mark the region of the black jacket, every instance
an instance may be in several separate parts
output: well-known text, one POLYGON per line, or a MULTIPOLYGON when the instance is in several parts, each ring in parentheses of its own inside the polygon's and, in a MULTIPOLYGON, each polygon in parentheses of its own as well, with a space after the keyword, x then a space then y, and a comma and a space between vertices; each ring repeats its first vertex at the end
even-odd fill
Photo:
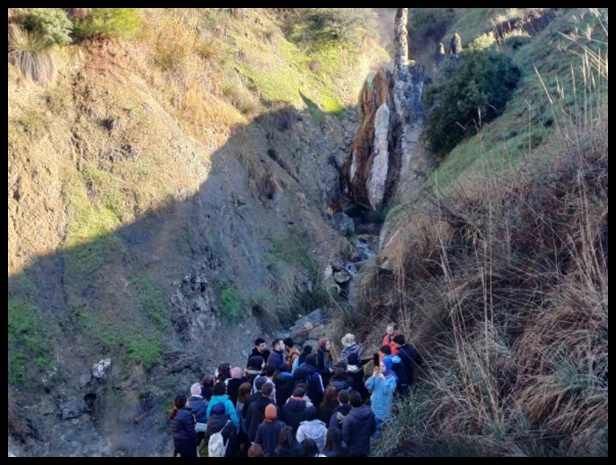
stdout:
POLYGON ((259 425, 256 434, 255 443, 261 445, 263 449, 265 457, 271 457, 273 456, 278 443, 278 439, 281 431, 286 425, 281 421, 277 420, 273 422, 265 421, 259 425))
POLYGON ((354 386, 352 387, 355 389, 361 394, 363 400, 366 400, 371 395, 365 387, 364 378, 364 372, 363 368, 356 372, 349 372, 349 376, 353 381, 354 386))
POLYGON ((249 359, 250 361, 250 358, 257 356, 263 357, 263 358, 267 365, 267 361, 269 360, 270 355, 270 351, 266 349, 263 353, 261 353, 256 349, 258 348, 254 347, 250 356, 249 359))
POLYGON ((302 421, 304 421, 303 415, 306 408, 306 402, 292 399, 282 406, 283 417, 287 425, 293 428, 295 434, 299 426, 302 421))
POLYGON ((349 414, 352 409, 351 404, 343 404, 338 407, 333 413, 328 423, 329 427, 338 427, 342 432, 342 422, 338 418, 338 412, 345 417, 349 414))
POLYGON ((307 394, 314 406, 320 405, 322 401, 324 392, 324 386, 322 378, 317 369, 307 364, 306 364, 296 370, 293 376, 295 381, 294 385, 303 382, 307 384, 307 394))
POLYGON ((287 401, 293 394, 294 381, 292 373, 279 373, 276 377, 274 382, 276 390, 276 402, 278 406, 284 405, 287 401))
POLYGON ((185 441, 189 441, 193 443, 196 450, 197 447, 197 434, 195 429, 196 423, 192 412, 187 408, 183 408, 178 410, 172 421, 172 433, 174 442, 185 441))
POLYGON ((403 366, 404 366, 407 384, 410 386, 413 385, 415 368, 422 365, 422 357, 414 346, 406 344, 400 348, 397 355, 402 361, 403 366))
POLYGON ((239 393, 239 389, 241 385, 246 380, 242 379, 230 379, 227 385, 227 394, 234 405, 236 406, 239 393))
POLYGON ((249 408, 247 413, 246 420, 247 432, 249 441, 254 442, 256 437, 258 427, 265 420, 265 410, 267 406, 274 403, 273 399, 266 398, 261 395, 259 399, 252 403, 249 408))
POLYGON ((211 436, 216 433, 221 432, 224 442, 229 444, 228 445, 225 457, 232 457, 233 455, 234 444, 237 436, 237 432, 235 427, 227 414, 223 415, 211 415, 208 424, 207 432, 205 436, 206 445, 208 443, 211 436))
POLYGON ((277 370, 279 369, 281 365, 285 362, 283 353, 274 350, 270 354, 268 359, 266 359, 266 366, 272 366, 277 370))
POLYGON ((342 432, 344 441, 347 445, 349 452, 349 456, 354 457, 365 457, 370 455, 370 438, 376 431, 376 423, 375 416, 370 407, 362 406, 357 408, 352 409, 343 422, 342 432))
POLYGON ((189 400, 189 409, 195 417, 197 423, 207 423, 207 413, 208 401, 201 397, 192 396, 189 400))
POLYGON ((274 457, 301 457, 303 452, 301 445, 302 444, 296 443, 295 447, 291 448, 283 445, 278 446, 275 450, 274 457))
POLYGON ((261 393, 257 391, 257 393, 249 395, 246 399, 243 406, 242 411, 242 416, 245 420, 247 418, 248 410, 250 407, 252 403, 253 403, 262 397, 263 397, 261 393))
POLYGON ((330 381, 329 385, 335 387, 338 392, 342 390, 347 390, 351 389, 354 384, 353 380, 345 378, 346 379, 338 379, 332 378, 330 381))

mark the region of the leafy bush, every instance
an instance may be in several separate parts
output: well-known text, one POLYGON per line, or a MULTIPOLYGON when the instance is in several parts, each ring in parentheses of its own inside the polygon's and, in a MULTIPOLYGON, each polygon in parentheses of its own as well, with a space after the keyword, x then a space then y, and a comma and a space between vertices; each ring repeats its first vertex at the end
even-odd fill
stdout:
POLYGON ((489 49, 497 43, 496 38, 493 32, 489 32, 479 36, 472 42, 468 45, 467 50, 472 51, 480 52, 489 49))
POLYGON ((152 336, 140 336, 127 339, 128 359, 129 363, 140 365, 148 372, 161 361, 162 355, 162 345, 159 338, 152 336))
MULTIPOLYGON (((492 49, 482 51, 470 50, 465 53, 461 66, 457 70, 448 69, 444 74, 453 76, 427 87, 424 99, 425 106, 429 109, 425 129, 426 139, 431 150, 439 159, 449 152, 466 137, 475 133, 480 123, 490 122, 503 113, 521 75, 520 70, 512 62, 510 58, 492 49)), ((447 67, 456 67, 453 62, 447 67)))
POLYGON ((356 43, 362 40, 373 31, 377 31, 377 16, 373 9, 369 8, 314 8, 308 10, 306 19, 315 40, 323 42, 349 42, 356 43))
POLYGON ((139 8, 92 8, 91 17, 76 22, 75 30, 80 37, 93 37, 110 38, 114 37, 125 38, 129 38, 135 34, 139 29, 141 25, 141 17, 139 8))
POLYGON ((16 25, 10 24, 8 30, 8 58, 11 63, 18 67, 22 74, 27 78, 43 84, 48 83, 54 79, 57 74, 57 69, 55 61, 51 53, 54 43, 48 38, 37 32, 29 32, 16 25))
POLYGON ((73 30, 73 25, 64 11, 58 10, 35 10, 25 16, 23 22, 23 26, 27 31, 36 33, 47 39, 53 44, 66 45, 72 42, 70 35, 73 30))
POLYGON ((241 319, 245 305, 246 305, 245 299, 241 292, 236 288, 224 288, 221 292, 220 300, 223 313, 226 318, 230 321, 236 321, 241 319))

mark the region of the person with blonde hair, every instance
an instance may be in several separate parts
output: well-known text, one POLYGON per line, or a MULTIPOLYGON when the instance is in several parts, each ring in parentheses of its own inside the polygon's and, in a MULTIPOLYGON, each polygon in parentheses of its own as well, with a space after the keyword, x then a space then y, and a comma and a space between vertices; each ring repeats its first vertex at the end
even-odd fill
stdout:
POLYGON ((363 351, 363 346, 355 341, 357 340, 354 335, 349 333, 344 336, 341 340, 343 347, 344 347, 341 356, 342 361, 348 364, 349 362, 349 356, 353 354, 357 354, 358 359, 362 360, 361 359, 363 351))

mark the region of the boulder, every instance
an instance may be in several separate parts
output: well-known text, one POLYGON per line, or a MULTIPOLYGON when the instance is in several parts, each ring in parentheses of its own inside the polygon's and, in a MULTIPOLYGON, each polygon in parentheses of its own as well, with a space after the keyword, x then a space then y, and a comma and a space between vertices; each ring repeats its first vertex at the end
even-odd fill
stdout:
POLYGON ((344 213, 337 213, 332 216, 330 221, 333 228, 345 236, 352 236, 355 232, 355 225, 353 219, 344 213))
POLYGON ((306 340, 315 337, 311 335, 324 333, 323 326, 323 311, 319 308, 306 316, 297 320, 293 327, 290 328, 289 335, 298 346, 303 345, 306 340))
POLYGON ((102 379, 106 378, 109 371, 112 363, 111 359, 104 359, 93 365, 92 370, 92 376, 97 379, 102 379))
POLYGON ((68 401, 61 406, 61 419, 66 421, 67 420, 78 418, 87 413, 88 409, 84 399, 80 398, 76 398, 68 401))
POLYGON ((348 283, 351 281, 352 277, 351 272, 350 274, 348 270, 343 270, 338 272, 334 273, 334 279, 337 284, 343 285, 348 283))

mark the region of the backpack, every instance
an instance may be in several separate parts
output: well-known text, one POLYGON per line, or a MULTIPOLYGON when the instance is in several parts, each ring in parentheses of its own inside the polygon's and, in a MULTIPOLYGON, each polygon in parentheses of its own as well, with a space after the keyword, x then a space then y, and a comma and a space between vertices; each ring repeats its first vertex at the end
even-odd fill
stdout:
POLYGON ((225 443, 222 433, 226 428, 229 424, 231 420, 229 420, 222 429, 218 432, 211 435, 208 442, 208 457, 225 457, 229 441, 229 440, 225 443))

